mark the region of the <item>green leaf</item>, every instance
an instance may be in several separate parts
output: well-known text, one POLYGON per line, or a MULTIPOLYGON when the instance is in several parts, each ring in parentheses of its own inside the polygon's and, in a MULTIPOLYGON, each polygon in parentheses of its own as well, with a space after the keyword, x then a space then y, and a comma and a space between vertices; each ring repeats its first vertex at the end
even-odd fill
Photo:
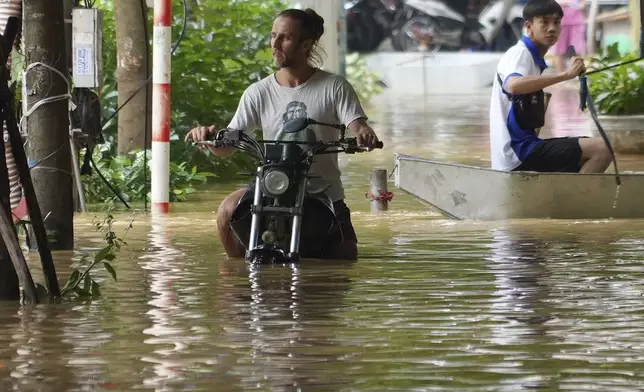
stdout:
POLYGON ((110 245, 105 246, 105 247, 95 254, 94 259, 95 262, 100 262, 106 259, 107 255, 111 253, 112 251, 112 246, 110 245))
POLYGON ((117 277, 116 272, 112 266, 107 262, 103 262, 103 265, 104 267, 112 277, 115 280, 113 281, 117 281, 117 277))
POLYGON ((74 288, 73 292, 77 294, 80 297, 87 297, 91 296, 91 293, 77 286, 77 287, 74 288))
POLYGON ((95 281, 92 281, 91 292, 92 296, 97 297, 99 297, 101 294, 99 286, 95 281))
POLYGON ((85 275, 85 276, 83 284, 83 290, 90 293, 92 280, 89 274, 89 273, 85 275))
POLYGON ((80 271, 78 270, 74 270, 70 275, 70 276, 66 285, 67 286, 74 286, 77 282, 81 275, 80 271))

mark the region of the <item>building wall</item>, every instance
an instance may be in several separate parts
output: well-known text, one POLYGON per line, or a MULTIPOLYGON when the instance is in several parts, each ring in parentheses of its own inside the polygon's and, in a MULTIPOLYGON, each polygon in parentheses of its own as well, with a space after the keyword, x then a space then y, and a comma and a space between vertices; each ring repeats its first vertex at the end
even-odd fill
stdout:
POLYGON ((605 22, 601 24, 603 33, 602 32, 601 48, 605 48, 617 42, 619 50, 623 53, 633 50, 637 47, 634 43, 631 37, 631 22, 627 19, 620 20, 605 22))

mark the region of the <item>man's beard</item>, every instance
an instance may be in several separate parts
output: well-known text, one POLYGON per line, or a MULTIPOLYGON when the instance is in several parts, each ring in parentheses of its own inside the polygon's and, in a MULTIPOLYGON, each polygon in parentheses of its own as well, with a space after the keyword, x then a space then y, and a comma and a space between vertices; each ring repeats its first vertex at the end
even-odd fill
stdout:
POLYGON ((285 57, 282 61, 278 61, 276 58, 274 61, 275 65, 277 69, 287 68, 292 66, 292 62, 290 59, 286 58, 285 57))
POLYGON ((293 63, 290 58, 289 58, 284 55, 276 57, 273 57, 273 60, 277 69, 287 68, 293 66, 293 63))

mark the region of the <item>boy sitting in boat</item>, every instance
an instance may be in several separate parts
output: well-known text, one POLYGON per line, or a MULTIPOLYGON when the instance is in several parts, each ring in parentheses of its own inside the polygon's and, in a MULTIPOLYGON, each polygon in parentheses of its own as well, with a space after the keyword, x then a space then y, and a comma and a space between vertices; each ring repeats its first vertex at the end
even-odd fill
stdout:
POLYGON ((524 8, 523 13, 527 34, 505 53, 499 62, 491 96, 490 109, 490 137, 492 169, 508 171, 566 172, 593 173, 603 173, 611 163, 611 154, 601 137, 568 137, 540 139, 536 130, 544 125, 545 117, 544 88, 554 85, 560 82, 573 79, 586 71, 583 58, 573 56, 566 71, 543 74, 547 66, 543 57, 559 38, 563 13, 561 6, 554 0, 530 0, 524 8))

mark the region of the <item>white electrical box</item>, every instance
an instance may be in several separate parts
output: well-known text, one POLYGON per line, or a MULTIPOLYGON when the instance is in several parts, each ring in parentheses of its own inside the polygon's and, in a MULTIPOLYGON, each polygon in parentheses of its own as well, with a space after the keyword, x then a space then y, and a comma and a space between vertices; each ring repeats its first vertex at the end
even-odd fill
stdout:
POLYGON ((102 36, 103 26, 102 11, 95 8, 75 8, 72 12, 72 41, 73 63, 73 79, 74 87, 95 88, 99 87, 102 79, 102 36))

